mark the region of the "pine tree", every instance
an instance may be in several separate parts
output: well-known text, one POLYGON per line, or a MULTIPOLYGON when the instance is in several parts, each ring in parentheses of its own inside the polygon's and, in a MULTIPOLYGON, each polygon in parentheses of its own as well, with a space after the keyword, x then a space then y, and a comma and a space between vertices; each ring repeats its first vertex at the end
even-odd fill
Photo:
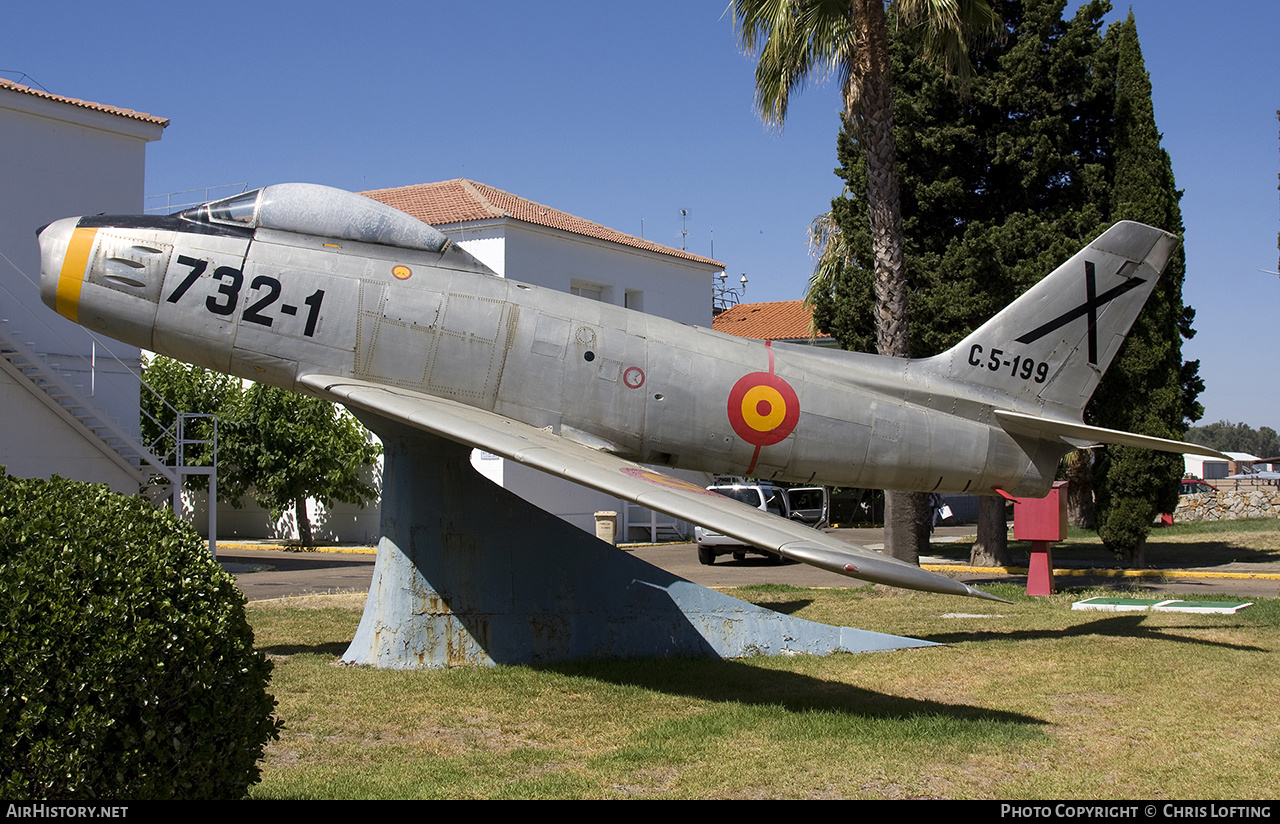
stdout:
POLYGON ((1256 431, 1245 422, 1234 423, 1223 420, 1218 422, 1189 429, 1185 436, 1188 441, 1205 445, 1222 452, 1243 452, 1262 458, 1280 455, 1280 434, 1270 427, 1262 426, 1256 431))

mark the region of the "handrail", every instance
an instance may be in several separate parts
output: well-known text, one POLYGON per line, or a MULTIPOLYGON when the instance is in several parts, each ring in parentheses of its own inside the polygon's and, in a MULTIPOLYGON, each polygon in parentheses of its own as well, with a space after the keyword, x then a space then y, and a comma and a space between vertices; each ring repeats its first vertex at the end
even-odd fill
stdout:
POLYGON ((0 340, 24 360, 40 367, 44 373, 41 377, 48 381, 62 393, 76 404, 92 413, 95 420, 140 460, 148 464, 159 474, 172 483, 177 480, 177 473, 129 434, 120 427, 119 422, 104 414, 81 394, 67 379, 66 374, 54 364, 9 335, 0 323, 0 340))

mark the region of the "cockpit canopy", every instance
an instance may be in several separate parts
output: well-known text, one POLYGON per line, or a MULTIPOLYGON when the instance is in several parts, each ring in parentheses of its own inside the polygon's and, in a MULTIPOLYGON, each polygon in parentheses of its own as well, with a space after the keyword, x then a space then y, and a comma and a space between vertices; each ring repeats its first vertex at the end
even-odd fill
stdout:
POLYGON ((387 205, 347 191, 314 184, 290 183, 272 185, 182 211, 179 216, 189 221, 235 225, 250 228, 264 228, 432 252, 442 252, 450 243, 439 230, 387 205))

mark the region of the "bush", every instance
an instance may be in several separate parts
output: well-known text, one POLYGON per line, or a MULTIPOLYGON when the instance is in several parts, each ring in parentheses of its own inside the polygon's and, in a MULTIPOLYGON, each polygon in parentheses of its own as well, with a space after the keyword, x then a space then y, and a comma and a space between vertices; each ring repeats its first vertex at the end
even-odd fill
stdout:
POLYGON ((273 715, 275 700, 266 690, 272 665, 253 646, 253 635, 244 615, 244 598, 190 527, 141 500, 114 494, 106 487, 63 480, 24 480, 5 476, 0 467, 0 743, 0 797, 62 799, 240 798, 257 779, 265 742, 277 738, 282 725, 273 715))

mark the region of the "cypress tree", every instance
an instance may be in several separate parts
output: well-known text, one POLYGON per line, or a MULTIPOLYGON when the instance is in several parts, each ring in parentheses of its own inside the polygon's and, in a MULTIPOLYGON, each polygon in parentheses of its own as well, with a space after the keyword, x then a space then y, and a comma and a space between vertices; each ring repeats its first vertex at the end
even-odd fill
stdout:
MULTIPOLYGON (((1089 417, 1097 425, 1178 440, 1185 434, 1188 420, 1197 420, 1203 412, 1195 399, 1204 386, 1198 375, 1198 362, 1182 363, 1181 340, 1192 336, 1193 311, 1182 303, 1182 287, 1185 276, 1185 253, 1179 246, 1090 404, 1089 417)), ((1113 173, 1108 221, 1135 220, 1182 235, 1183 225, 1169 154, 1161 148, 1152 105, 1150 80, 1145 68, 1132 11, 1125 20, 1111 26, 1105 38, 1114 58, 1113 173)), ((1176 508, 1179 482, 1185 471, 1181 455, 1110 445, 1098 451, 1093 473, 1099 535, 1109 548, 1143 566, 1145 540, 1158 513, 1171 512, 1176 508)))
MULTIPOLYGON (((910 286, 913 354, 926 357, 948 349, 1089 240, 1104 215, 1098 205, 1106 181, 1105 122, 1110 116, 1110 99, 1094 68, 1105 2, 1087 3, 1070 22, 1061 19, 1066 0, 1004 1, 997 7, 1008 29, 1004 42, 976 57, 976 73, 966 95, 904 47, 894 47, 899 157, 905 236, 905 264, 910 286)), ((828 289, 812 293, 816 323, 849 350, 873 351, 874 329, 871 308, 870 242, 864 201, 847 195, 832 202, 832 215, 849 250, 849 263, 828 289)), ((1004 500, 994 496, 982 498, 973 562, 1007 564, 1004 500)), ((847 133, 842 132, 838 142, 841 175, 851 193, 864 191, 865 168, 847 133)))
MULTIPOLYGON (((900 44, 893 48, 896 110, 913 354, 926 357, 949 348, 1118 219, 1136 219, 1175 232, 1183 230, 1168 156, 1160 148, 1133 18, 1101 36, 1102 18, 1111 6, 1103 0, 1083 4, 1071 20, 1063 20, 1064 0, 1007 0, 997 7, 1009 30, 1004 42, 976 58, 976 72, 966 96, 900 44)), ((1132 332, 1085 416, 1094 424, 1178 438, 1185 418, 1198 418, 1196 363, 1182 365, 1180 339, 1190 336, 1193 313, 1180 302, 1185 262, 1179 251, 1132 332)), ((865 191, 865 167, 847 131, 838 137, 839 175, 847 181, 846 195, 833 201, 831 215, 848 256, 843 266, 811 289, 815 323, 848 349, 874 351, 870 243, 865 201, 856 194, 865 191)), ((1172 509, 1181 472, 1181 457, 1110 449, 1097 472, 1108 505, 1103 537, 1114 550, 1127 551, 1155 518, 1155 508, 1172 509)), ((973 560, 1004 562, 1003 502, 983 499, 987 516, 973 560)))
MULTIPOLYGON (((907 268, 912 314, 921 318, 912 325, 912 353, 921 357, 943 352, 1090 240, 1103 219, 1109 169, 1102 132, 1112 112, 1108 91, 1094 69, 1106 2, 1085 3, 1071 22, 1061 19, 1066 0, 1007 0, 997 6, 1009 30, 1004 43, 975 58, 975 75, 965 96, 932 68, 896 43, 893 49, 903 202, 907 268)), ((849 250, 849 263, 829 287, 812 294, 816 323, 849 350, 875 351, 870 301, 870 243, 865 200, 859 196, 867 173, 847 129, 838 136, 839 176, 847 181, 846 195, 832 201, 832 215, 849 250)))

